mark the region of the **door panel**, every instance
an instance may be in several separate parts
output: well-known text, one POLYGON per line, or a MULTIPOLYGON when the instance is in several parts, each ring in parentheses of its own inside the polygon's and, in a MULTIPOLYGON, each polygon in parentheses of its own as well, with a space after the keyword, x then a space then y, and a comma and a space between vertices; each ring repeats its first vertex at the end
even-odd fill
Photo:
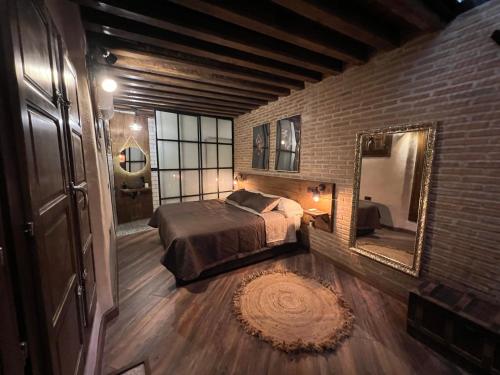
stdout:
POLYGON ((42 310, 45 323, 46 340, 50 351, 50 366, 54 374, 79 374, 82 369, 82 358, 84 352, 81 309, 82 304, 79 269, 77 230, 74 217, 75 213, 73 197, 69 188, 71 179, 67 149, 67 138, 68 130, 65 126, 63 113, 60 80, 61 69, 60 62, 61 45, 53 27, 44 10, 33 0, 16 0, 19 27, 19 48, 22 59, 20 89, 21 111, 24 133, 24 157, 27 162, 27 172, 31 202, 30 225, 27 230, 32 239, 33 254, 43 302, 42 310))
POLYGON ((85 287, 86 307, 86 311, 90 314, 94 310, 96 299, 96 289, 95 274, 94 257, 93 248, 91 244, 87 250, 84 255, 84 279, 85 287))
POLYGON ((46 310, 53 322, 57 322, 57 316, 64 307, 68 295, 75 286, 76 266, 72 255, 73 241, 71 237, 70 214, 69 208, 64 201, 59 201, 59 207, 54 207, 41 216, 41 223, 43 238, 43 245, 39 250, 39 254, 40 268, 46 270, 53 270, 44 277, 45 284, 44 288, 47 292, 47 299, 50 303, 51 308, 46 310))
POLYGON ((30 27, 21 29, 20 36, 21 51, 23 62, 23 70, 25 79, 37 88, 50 101, 55 97, 56 83, 54 77, 54 71, 50 29, 47 21, 39 9, 33 2, 23 4, 27 6, 17 7, 22 11, 18 12, 20 25, 30 25, 30 27))
POLYGON ((75 368, 79 368, 83 359, 81 350, 79 351, 80 344, 73 332, 79 331, 80 327, 77 323, 80 319, 78 309, 78 295, 72 292, 69 296, 67 304, 68 308, 64 315, 61 316, 61 324, 58 333, 58 337, 56 350, 57 356, 57 362, 60 370, 59 374, 75 374, 75 368))
POLYGON ((73 157, 73 161, 75 168, 75 183, 78 185, 85 181, 85 169, 83 153, 83 149, 81 136, 79 133, 72 131, 72 137, 73 157))
POLYGON ((64 178, 64 148, 63 144, 64 140, 62 136, 63 131, 60 119, 52 118, 45 114, 37 113, 35 108, 28 108, 28 124, 27 144, 30 146, 28 151, 31 157, 28 162, 31 163, 33 172, 31 188, 33 197, 36 196, 40 207, 66 196, 66 190, 64 178))

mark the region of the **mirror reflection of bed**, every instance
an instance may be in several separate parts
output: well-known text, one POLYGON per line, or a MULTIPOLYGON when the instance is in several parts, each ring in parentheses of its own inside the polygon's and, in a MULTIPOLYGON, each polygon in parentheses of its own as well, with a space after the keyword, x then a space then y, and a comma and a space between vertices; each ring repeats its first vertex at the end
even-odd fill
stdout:
POLYGON ((421 166, 424 153, 426 134, 420 130, 401 133, 385 134, 377 139, 372 136, 364 136, 362 144, 362 158, 357 217, 356 246, 363 249, 391 259, 409 266, 413 265, 421 182, 421 166))

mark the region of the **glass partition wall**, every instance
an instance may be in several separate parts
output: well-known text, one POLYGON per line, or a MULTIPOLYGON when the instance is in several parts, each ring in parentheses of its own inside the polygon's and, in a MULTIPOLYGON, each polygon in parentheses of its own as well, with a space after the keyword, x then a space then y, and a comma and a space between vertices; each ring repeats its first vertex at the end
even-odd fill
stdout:
POLYGON ((160 204, 164 204, 222 198, 230 194, 233 188, 233 123, 231 119, 210 117, 179 113, 155 111, 157 148, 159 189, 160 204))

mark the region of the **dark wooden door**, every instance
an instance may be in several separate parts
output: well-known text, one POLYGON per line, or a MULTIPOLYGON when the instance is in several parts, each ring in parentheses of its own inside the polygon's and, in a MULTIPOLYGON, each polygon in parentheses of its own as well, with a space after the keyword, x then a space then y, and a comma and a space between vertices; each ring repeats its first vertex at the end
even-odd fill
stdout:
POLYGON ((40 308, 51 371, 55 374, 81 374, 84 360, 83 320, 82 311, 83 295, 79 272, 78 253, 78 238, 75 234, 76 225, 67 144, 67 128, 64 121, 64 98, 62 92, 61 42, 43 6, 36 0, 18 0, 10 4, 16 7, 17 34, 13 38, 16 60, 16 70, 20 96, 20 106, 24 139, 23 150, 26 167, 26 175, 29 192, 26 232, 30 237, 40 295, 40 308))
POLYGON ((22 340, 20 336, 16 314, 16 309, 9 266, 7 256, 7 251, 3 228, 3 223, 2 208, 0 204, 0 333, 0 375, 15 374, 22 374, 24 371, 24 357, 22 349, 22 340))
POLYGON ((85 301, 84 310, 84 322, 85 326, 90 327, 92 321, 96 299, 96 288, 94 266, 94 261, 92 236, 90 223, 88 197, 88 186, 85 165, 78 91, 78 83, 75 70, 72 65, 67 56, 64 56, 62 63, 63 69, 62 78, 63 76, 64 92, 65 122, 67 126, 67 142, 69 150, 70 170, 70 185, 73 195, 76 216, 75 220, 77 224, 78 251, 81 267, 81 276, 85 301))

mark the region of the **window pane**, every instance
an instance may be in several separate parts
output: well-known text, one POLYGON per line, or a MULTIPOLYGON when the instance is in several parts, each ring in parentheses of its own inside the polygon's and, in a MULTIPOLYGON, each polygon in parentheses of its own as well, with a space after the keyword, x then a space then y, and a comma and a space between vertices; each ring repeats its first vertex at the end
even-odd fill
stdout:
POLYGON ((224 199, 228 197, 231 193, 232 192, 227 192, 223 193, 220 193, 219 195, 220 199, 224 199))
POLYGON ((295 166, 295 153, 286 151, 280 151, 278 156, 277 163, 277 167, 275 167, 279 170, 294 171, 295 169, 294 164, 295 166))
POLYGON ((133 173, 134 172, 138 172, 142 170, 145 166, 145 164, 141 162, 133 162, 135 163, 130 163, 130 167, 129 171, 133 173))
POLYGON ((203 173, 203 192, 206 193, 210 193, 217 192, 217 170, 215 169, 213 170, 205 170, 201 173, 203 173))
POLYGON ((228 170, 219 170, 219 191, 229 191, 233 190, 233 174, 231 169, 226 169, 228 170))
POLYGON ((219 119, 218 122, 218 138, 219 136, 218 142, 221 143, 232 143, 232 122, 229 120, 225 120, 219 119))
POLYGON ((183 202, 198 201, 200 200, 199 196, 194 196, 192 197, 183 197, 182 200, 183 202))
POLYGON ((203 117, 202 115, 201 120, 201 141, 206 142, 216 142, 217 140, 217 131, 216 126, 217 128, 217 123, 215 118, 207 117, 203 117))
POLYGON ((203 195, 203 200, 208 200, 217 199, 218 197, 217 198, 217 193, 213 194, 207 194, 203 195))
POLYGON ((130 155, 129 157, 130 161, 142 161, 145 159, 144 154, 139 148, 135 147, 130 147, 128 150, 130 151, 130 155))
POLYGON ((178 142, 166 141, 157 141, 158 149, 158 153, 159 169, 178 169, 179 167, 178 142))
POLYGON ((183 171, 181 172, 182 180, 182 195, 194 195, 199 194, 199 172, 197 171, 183 171))
POLYGON ((232 167, 232 146, 230 145, 220 145, 218 146, 219 150, 219 168, 224 167, 232 167))
POLYGON ((198 143, 189 143, 181 142, 181 168, 199 168, 198 155, 198 143))
POLYGON ((180 198, 171 198, 173 199, 168 199, 162 200, 162 204, 167 204, 180 203, 180 198))
POLYGON ((179 115, 179 119, 180 139, 183 140, 198 141, 198 122, 197 117, 193 116, 183 115, 179 115))
POLYGON ((178 172, 174 171, 160 171, 160 176, 161 196, 162 198, 171 197, 175 197, 180 195, 179 182, 179 176, 178 172))
POLYGON ((177 120, 177 114, 173 113, 165 112, 161 112, 157 111, 156 115, 157 137, 161 139, 178 139, 177 120))
POLYGON ((202 167, 205 168, 216 168, 217 166, 217 145, 213 144, 203 144, 201 145, 202 149, 202 167))

